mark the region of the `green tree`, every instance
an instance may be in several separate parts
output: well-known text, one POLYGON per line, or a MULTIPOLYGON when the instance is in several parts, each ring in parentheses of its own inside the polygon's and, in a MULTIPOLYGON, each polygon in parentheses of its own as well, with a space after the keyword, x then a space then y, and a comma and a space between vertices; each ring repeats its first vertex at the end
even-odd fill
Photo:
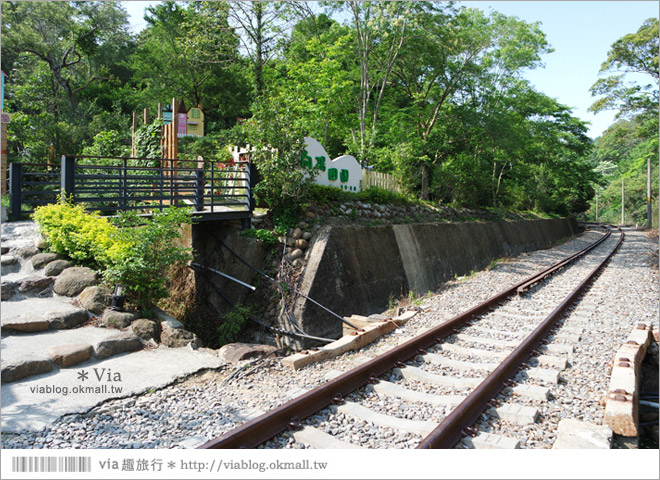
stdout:
POLYGON ((225 127, 233 125, 237 116, 244 115, 249 101, 246 80, 237 55, 238 39, 228 24, 228 6, 223 2, 189 2, 187 7, 170 0, 147 8, 147 28, 140 33, 138 47, 130 60, 134 72, 133 81, 139 90, 137 103, 154 109, 157 103, 166 101, 175 96, 183 100, 190 106, 201 105, 204 112, 207 131, 213 130, 215 124, 225 127))
POLYGON ((658 60, 659 40, 659 23, 657 18, 650 18, 643 23, 636 33, 627 34, 612 45, 607 59, 601 66, 600 73, 607 73, 622 72, 599 79, 591 88, 592 96, 602 95, 604 96, 593 103, 590 110, 596 113, 605 110, 618 110, 617 117, 633 115, 637 113, 644 112, 657 117, 658 113, 658 90, 659 68, 658 60), (636 82, 625 82, 625 73, 638 73, 650 77, 653 83, 641 85, 636 82))
POLYGON ((119 64, 126 55, 131 43, 125 9, 115 2, 3 2, 2 25, 3 69, 11 80, 11 88, 7 90, 7 109, 15 114, 8 129, 9 156, 18 155, 35 162, 45 162, 48 146, 53 145, 57 154, 78 153, 84 146, 92 143, 92 138, 99 130, 118 129, 116 112, 123 107, 117 101, 122 95, 114 89, 126 79, 126 71, 119 64))
POLYGON ((109 79, 103 66, 93 60, 94 56, 103 43, 119 39, 125 41, 127 33, 127 13, 122 7, 112 2, 99 2, 6 2, 6 6, 3 10, 3 48, 34 56, 48 66, 54 82, 64 91, 73 109, 77 107, 79 94, 94 82, 109 79))
MULTIPOLYGON (((600 196, 600 219, 612 222, 619 222, 621 207, 621 179, 626 181, 626 222, 645 223, 647 194, 646 184, 647 176, 647 161, 651 161, 653 171, 652 175, 657 177, 658 157, 658 83, 659 73, 658 60, 659 38, 658 19, 651 18, 645 21, 635 33, 627 34, 612 44, 608 57, 601 67, 601 73, 622 72, 598 80, 591 88, 592 96, 603 95, 589 108, 596 113, 608 109, 617 110, 617 119, 595 143, 596 147, 590 159, 595 168, 608 174, 598 185, 606 187, 600 196), (628 73, 636 73, 638 81, 630 81, 628 73), (649 78, 653 83, 643 85, 639 78, 649 78)), ((657 192, 652 184, 652 201, 656 207, 652 210, 657 213, 657 192)), ((589 213, 590 218, 595 218, 596 213, 593 207, 589 213)))
POLYGON ((280 14, 281 6, 280 2, 258 1, 235 1, 229 3, 229 16, 234 26, 242 33, 240 37, 242 46, 251 65, 254 80, 256 96, 258 97, 264 94, 265 88, 264 71, 267 65, 277 52, 277 39, 281 36, 285 26, 282 22, 283 18, 280 14))

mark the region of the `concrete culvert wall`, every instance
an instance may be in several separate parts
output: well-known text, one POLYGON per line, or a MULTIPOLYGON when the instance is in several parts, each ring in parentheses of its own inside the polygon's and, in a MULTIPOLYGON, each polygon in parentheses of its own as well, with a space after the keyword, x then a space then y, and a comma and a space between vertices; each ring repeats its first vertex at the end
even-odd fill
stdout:
MULTIPOLYGON (((418 295, 437 289, 443 281, 484 268, 495 259, 512 256, 524 252, 549 247, 561 239, 569 237, 577 232, 577 224, 571 218, 487 223, 421 224, 393 225, 373 227, 353 226, 324 227, 308 251, 300 291, 342 316, 367 315, 384 311, 391 300, 406 295, 411 291, 418 295)), ((294 314, 302 329, 311 335, 337 339, 342 333, 341 321, 300 296, 294 304, 294 314)), ((287 339, 292 348, 305 348, 309 345, 287 339)), ((282 326, 291 329, 286 320, 282 319, 282 326)))
MULTIPOLYGON (((182 321, 186 329, 194 332, 203 340, 205 345, 217 348, 217 329, 222 324, 224 316, 233 309, 230 304, 212 288, 211 283, 216 285, 233 302, 237 304, 253 303, 257 297, 265 292, 266 288, 257 288, 256 292, 209 271, 197 269, 183 268, 173 274, 170 284, 169 312, 182 321)), ((220 271, 244 282, 259 287, 264 287, 267 281, 252 269, 241 262, 222 246, 222 242, 256 268, 264 269, 268 251, 260 241, 242 236, 240 226, 237 222, 221 221, 186 226, 182 240, 184 246, 193 248, 194 262, 220 271)))

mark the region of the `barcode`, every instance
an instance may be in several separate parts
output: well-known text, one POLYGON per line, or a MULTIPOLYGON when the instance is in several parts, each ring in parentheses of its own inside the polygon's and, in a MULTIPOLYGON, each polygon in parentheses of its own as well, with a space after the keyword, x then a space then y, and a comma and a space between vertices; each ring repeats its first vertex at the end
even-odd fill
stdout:
POLYGON ((12 457, 12 472, 91 472, 91 457, 78 456, 64 457, 27 456, 12 457))

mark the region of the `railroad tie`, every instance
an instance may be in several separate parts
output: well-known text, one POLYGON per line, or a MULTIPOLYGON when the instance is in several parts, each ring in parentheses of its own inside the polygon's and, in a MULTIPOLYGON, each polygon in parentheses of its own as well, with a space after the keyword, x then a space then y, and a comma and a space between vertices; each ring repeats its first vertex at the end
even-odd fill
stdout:
POLYGON ((489 433, 480 433, 475 437, 464 437, 464 443, 469 447, 477 449, 520 449, 520 441, 517 439, 489 433))
POLYGON ((533 380, 537 380, 553 384, 558 384, 560 372, 556 370, 551 369, 537 368, 530 368, 522 371, 527 375, 527 377, 533 380))
POLYGON ((536 360, 541 365, 542 365, 556 368, 560 370, 565 370, 568 365, 568 359, 564 357, 551 356, 547 355, 538 355, 540 356, 530 358, 530 361, 536 360))
POLYGON ((371 385, 367 388, 371 389, 381 396, 388 397, 395 397, 406 401, 422 403, 448 407, 452 408, 457 406, 464 400, 465 396, 455 395, 437 395, 408 389, 397 384, 387 381, 382 381, 376 384, 371 385))
POLYGON ((513 337, 520 338, 524 337, 531 332, 509 331, 496 330, 490 327, 486 327, 477 325, 471 325, 469 329, 486 334, 495 335, 509 336, 513 337))
POLYGON ((368 408, 353 402, 346 402, 341 405, 331 405, 331 410, 338 412, 362 421, 370 422, 377 426, 396 429, 402 431, 419 435, 424 437, 431 433, 438 424, 428 421, 419 421, 404 419, 383 414, 374 411, 368 408))
POLYGON ((447 358, 437 354, 428 353, 420 356, 427 363, 449 367, 459 370, 478 371, 484 371, 489 372, 494 370, 499 365, 496 363, 476 363, 460 361, 447 358))
POLYGON ((450 343, 445 343, 439 346, 440 350, 458 354, 462 355, 486 358, 500 360, 504 359, 510 353, 506 352, 494 351, 468 348, 458 345, 450 343))
POLYGON ((542 351, 554 354, 562 354, 571 355, 574 351, 573 345, 561 343, 552 343, 550 344, 539 346, 539 350, 542 351))
POLYGON ((407 381, 416 381, 434 385, 451 386, 457 388, 473 388, 480 384, 484 379, 484 377, 466 378, 458 378, 442 375, 432 374, 418 367, 406 366, 407 367, 393 369, 393 372, 402 375, 407 381))
POLYGON ((306 426, 299 430, 293 432, 293 436, 296 441, 307 445, 315 449, 361 449, 361 447, 352 443, 339 440, 319 429, 311 426, 306 426))
POLYGON ((496 416, 508 422, 523 426, 535 423, 539 413, 538 409, 534 407, 508 403, 506 403, 498 407, 490 409, 489 413, 496 416))
POLYGON ((456 334, 456 337, 460 340, 467 342, 493 346, 506 347, 514 348, 518 346, 520 342, 518 341, 501 340, 492 338, 482 337, 477 337, 469 335, 463 334, 456 334))
POLYGON ((549 399, 550 389, 546 387, 536 386, 538 385, 531 385, 521 384, 516 386, 512 390, 514 395, 516 395, 530 399, 535 400, 545 401, 549 399))

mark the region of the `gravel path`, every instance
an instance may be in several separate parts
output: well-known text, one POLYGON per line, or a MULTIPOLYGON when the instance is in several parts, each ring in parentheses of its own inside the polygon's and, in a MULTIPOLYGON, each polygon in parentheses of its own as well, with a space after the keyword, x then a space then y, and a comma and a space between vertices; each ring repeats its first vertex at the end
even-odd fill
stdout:
MULTIPOLYGON (((508 286, 593 242, 601 233, 588 232, 555 248, 539 251, 503 261, 489 270, 449 282, 436 294, 416 301, 423 310, 407 324, 358 352, 347 353, 335 359, 296 371, 283 367, 278 359, 267 360, 238 372, 231 367, 194 376, 185 381, 139 397, 107 402, 85 414, 64 417, 50 427, 40 431, 18 435, 2 433, 3 448, 183 448, 219 435, 255 416, 323 383, 329 371, 344 371, 475 305, 508 286)), ((488 431, 521 439, 521 448, 550 448, 554 440, 559 419, 570 417, 600 424, 604 413, 598 402, 606 390, 609 379, 609 361, 635 324, 642 321, 658 326, 658 279, 653 256, 658 244, 648 240, 643 232, 627 230, 625 242, 606 270, 594 283, 589 293, 564 323, 568 324, 578 320, 584 325, 584 330, 559 384, 551 386, 552 396, 548 401, 528 401, 540 410, 541 415, 535 424, 521 427, 488 416, 480 420, 488 431)), ((374 448, 412 448, 420 438, 403 435, 389 428, 369 426, 359 435, 355 433, 359 423, 343 414, 325 415, 321 413, 304 422, 316 426, 340 439, 374 448)), ((440 406, 434 408, 398 399, 384 399, 374 392, 362 389, 351 397, 366 399, 373 408, 409 419, 438 421, 445 412, 440 406)), ((506 329, 500 322, 496 328, 500 332, 525 330, 515 310, 510 309, 506 329)), ((304 448, 286 434, 266 446, 304 448)), ((427 388, 408 381, 407 388, 440 394, 447 389, 438 386, 427 388)), ((506 340, 516 339, 501 332, 491 337, 506 340)), ((447 367, 424 367, 441 374, 447 367)), ((484 372, 474 371, 464 376, 481 376, 484 372)), ((456 360, 471 360, 459 355, 451 355, 456 360)), ((510 394, 505 392, 500 397, 505 401, 510 394)), ((470 335, 479 333, 471 326, 470 335)))

